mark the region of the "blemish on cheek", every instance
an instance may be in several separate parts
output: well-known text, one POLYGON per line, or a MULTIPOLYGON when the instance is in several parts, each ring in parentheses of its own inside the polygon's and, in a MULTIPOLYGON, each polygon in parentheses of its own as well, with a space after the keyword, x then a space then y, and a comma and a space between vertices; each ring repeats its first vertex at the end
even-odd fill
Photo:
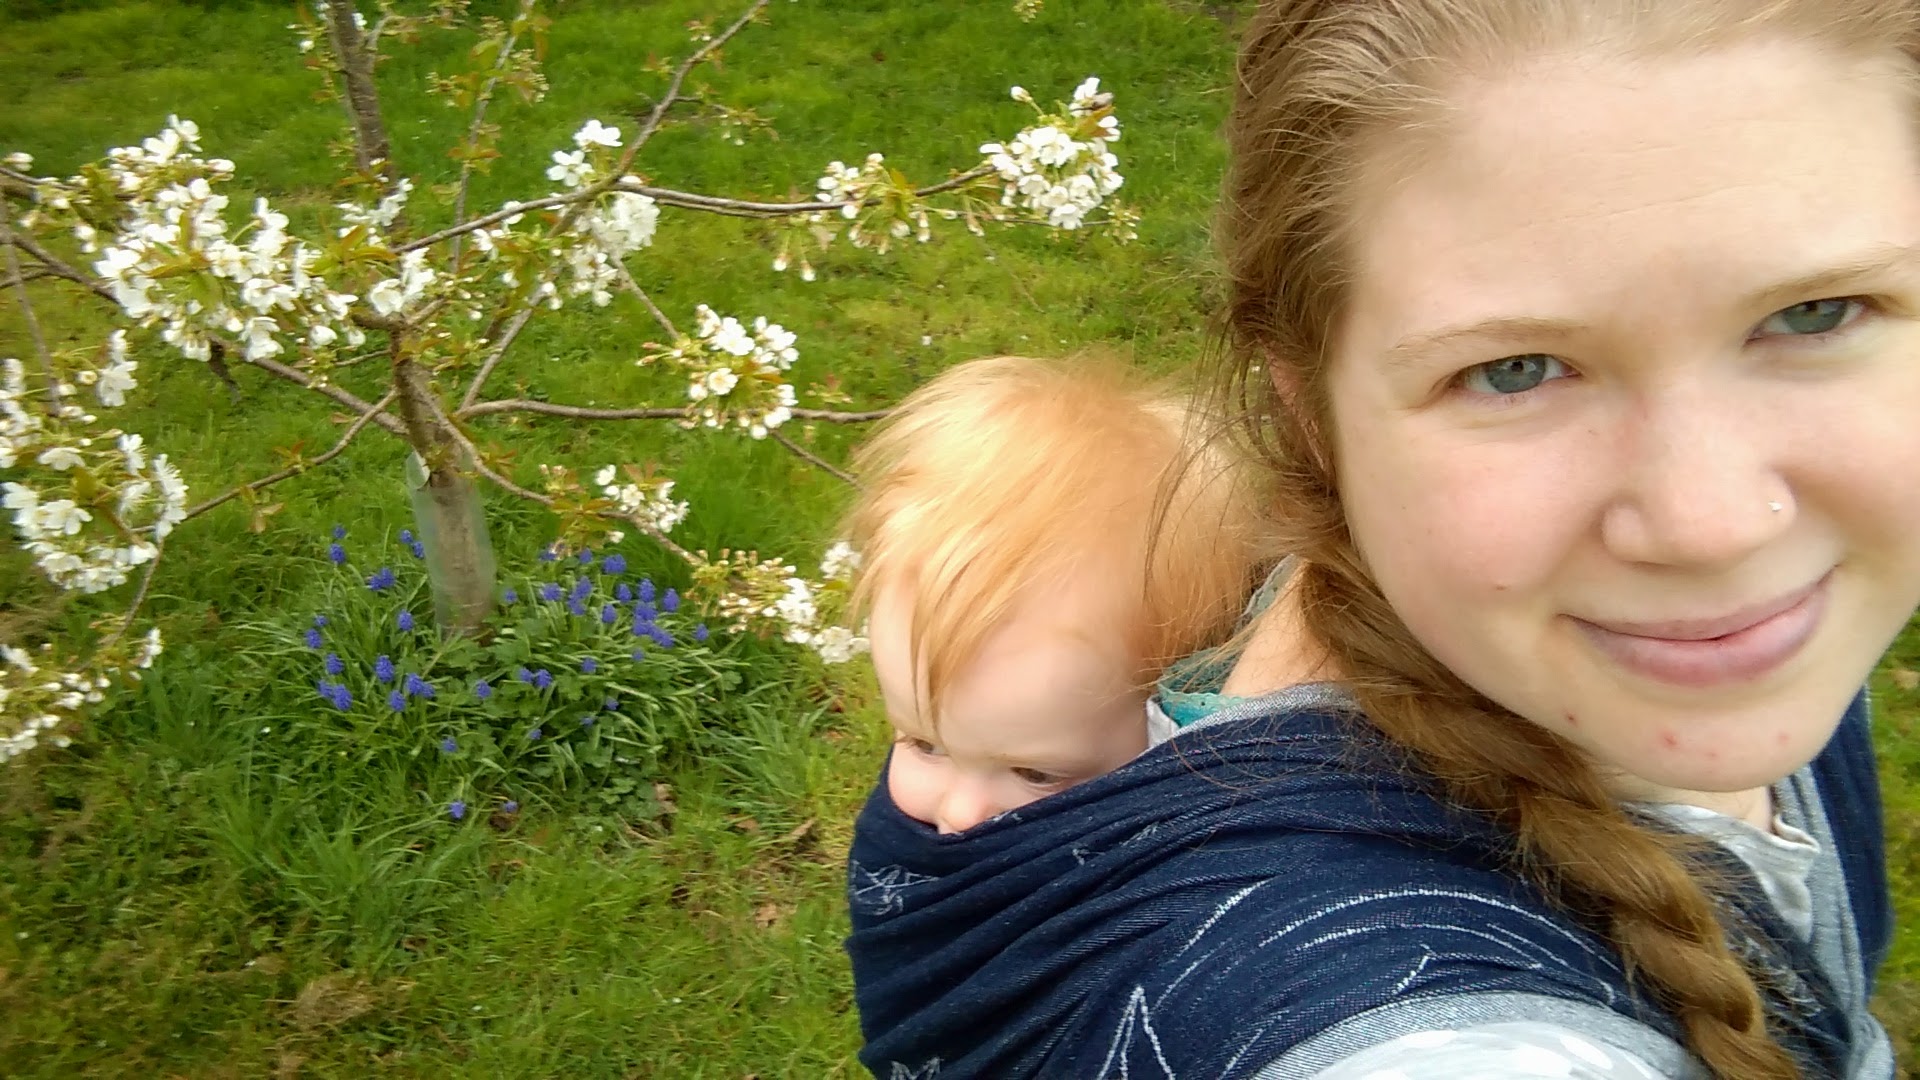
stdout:
POLYGON ((1679 741, 1676 734, 1670 731, 1660 733, 1660 741, 1662 745, 1668 749, 1677 749, 1679 745, 1679 741))
POLYGON ((1572 728, 1578 728, 1580 724, 1579 718, 1570 712, 1566 712, 1564 716, 1565 723, 1572 728))
POLYGON ((1778 732, 1775 738, 1776 745, 1784 747, 1789 743, 1789 735, 1785 732, 1778 732))

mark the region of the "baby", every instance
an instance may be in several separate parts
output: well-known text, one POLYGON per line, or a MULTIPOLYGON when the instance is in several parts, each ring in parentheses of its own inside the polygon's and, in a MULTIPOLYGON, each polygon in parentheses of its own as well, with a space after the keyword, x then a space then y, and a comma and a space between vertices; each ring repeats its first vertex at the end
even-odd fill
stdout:
POLYGON ((1060 361, 1003 356, 956 365, 911 395, 854 460, 864 490, 846 532, 864 559, 851 606, 867 616, 874 665, 896 741, 887 774, 889 795, 901 812, 951 834, 1115 769, 1171 733, 1172 724, 1146 703, 1165 666, 1229 634, 1262 564, 1250 474, 1220 448, 1195 448, 1183 396, 1145 383, 1118 363, 1096 359, 1060 361))

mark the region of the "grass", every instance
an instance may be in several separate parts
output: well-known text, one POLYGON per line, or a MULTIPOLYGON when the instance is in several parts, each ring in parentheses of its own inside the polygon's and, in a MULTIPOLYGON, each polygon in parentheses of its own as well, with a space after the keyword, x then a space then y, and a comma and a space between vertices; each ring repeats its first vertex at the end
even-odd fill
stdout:
MULTIPOLYGON (((314 555, 333 521, 375 537, 408 525, 398 446, 373 432, 328 469, 272 490, 281 508, 257 534, 237 502, 191 524, 157 580, 152 608, 174 645, 152 677, 103 716, 76 750, 0 772, 0 1061, 22 1076, 476 1076, 769 1077, 854 1075, 858 1037, 844 960, 840 866, 854 814, 884 746, 870 688, 857 676, 795 687, 835 702, 818 728, 772 714, 730 733, 731 747, 663 774, 674 814, 639 825, 556 801, 455 826, 388 770, 316 772, 238 673, 250 623, 310 608, 320 589, 314 555)), ((934 179, 1024 122, 1010 83, 1050 101, 1093 72, 1118 94, 1126 193, 1145 213, 1140 243, 1125 249, 1014 230, 981 242, 949 228, 932 244, 879 258, 842 248, 822 259, 818 284, 770 272, 767 240, 736 221, 668 214, 635 274, 683 322, 698 301, 741 316, 764 314, 801 333, 800 386, 835 375, 859 405, 889 401, 955 359, 999 352, 1108 347, 1170 372, 1198 357, 1214 302, 1206 229, 1222 159, 1218 138, 1235 13, 1246 6, 1135 0, 1050 0, 1036 23, 1018 23, 1006 2, 911 4, 846 1, 772 6, 772 25, 751 29, 707 78, 713 94, 771 117, 780 137, 731 148, 698 127, 666 131, 640 164, 663 185, 750 197, 804 193, 825 162, 881 150, 910 175, 934 179)), ((62 173, 181 114, 201 124, 208 154, 233 158, 249 187, 307 223, 326 202, 341 119, 296 61, 282 6, 213 2, 13 0, 0 13, 0 150, 31 150, 41 172, 62 173)), ((482 440, 518 450, 517 476, 531 483, 536 462, 658 461, 695 507, 679 538, 690 547, 752 547, 808 560, 823 547, 846 490, 776 447, 656 425, 525 422, 480 427, 482 440)), ((641 71, 648 55, 685 53, 687 19, 726 12, 701 3, 578 0, 555 13, 544 103, 500 106, 503 160, 476 184, 472 206, 545 191, 545 157, 588 115, 629 128, 661 81, 641 71)), ((141 364, 144 397, 125 422, 182 463, 200 495, 272 470, 276 448, 330 446, 338 424, 299 391, 241 374, 238 399, 196 365, 154 352, 141 364)), ((654 327, 623 297, 609 311, 537 319, 494 382, 495 391, 599 405, 670 399, 659 380, 631 364, 654 327)), ((1906 636, 1877 680, 1894 884, 1905 928, 1920 912, 1920 679, 1920 637, 1906 636)), ((464 38, 430 32, 379 72, 397 159, 427 185, 454 176, 441 152, 464 119, 418 90, 428 73, 457 65, 464 38)), ((101 608, 60 603, 14 554, 0 555, 0 637, 83 623, 101 608)), ((1920 1029, 1920 944, 1907 929, 1883 975, 1882 1008, 1897 1039, 1920 1029)), ((551 531, 545 515, 507 497, 490 497, 490 520, 504 563, 525 563, 551 531)), ((39 312, 57 346, 97 341, 106 324, 99 310, 38 290, 39 312)), ((836 460, 858 433, 824 425, 795 435, 836 460)), ((0 312, 0 341, 23 341, 12 304, 0 312)), ((667 560, 629 544, 637 566, 671 574, 667 560)))

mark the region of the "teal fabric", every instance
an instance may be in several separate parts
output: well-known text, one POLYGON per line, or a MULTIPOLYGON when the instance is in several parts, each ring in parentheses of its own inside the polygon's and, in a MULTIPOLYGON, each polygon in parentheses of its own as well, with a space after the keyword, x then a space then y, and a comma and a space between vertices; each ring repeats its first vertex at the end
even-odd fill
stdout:
MULTIPOLYGON (((1196 653, 1169 666, 1156 685, 1156 697, 1161 710, 1177 727, 1186 728, 1210 715, 1251 699, 1219 692, 1239 656, 1238 652, 1215 648, 1196 653)), ((1276 566, 1243 611, 1239 624, 1242 628, 1270 606, 1294 564, 1290 557, 1276 566)))

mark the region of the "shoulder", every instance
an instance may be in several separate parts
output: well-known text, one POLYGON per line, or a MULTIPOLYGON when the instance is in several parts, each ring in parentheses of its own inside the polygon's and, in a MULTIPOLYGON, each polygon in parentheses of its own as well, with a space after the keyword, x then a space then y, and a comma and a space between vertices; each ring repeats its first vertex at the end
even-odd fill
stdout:
MULTIPOLYGON (((1509 1078, 1561 1077, 1567 1080, 1674 1080, 1693 1075, 1696 1066, 1678 1057, 1678 1048, 1653 1031, 1643 1032, 1647 1041, 1637 1042, 1638 1051, 1620 1046, 1604 1038, 1557 1023, 1523 1021, 1412 1033, 1361 1051, 1311 1073, 1316 1080, 1502 1080, 1509 1078), (1669 1060, 1659 1067, 1644 1054, 1669 1060)), ((1265 1072, 1280 1076, 1293 1070, 1278 1062, 1265 1072)))

